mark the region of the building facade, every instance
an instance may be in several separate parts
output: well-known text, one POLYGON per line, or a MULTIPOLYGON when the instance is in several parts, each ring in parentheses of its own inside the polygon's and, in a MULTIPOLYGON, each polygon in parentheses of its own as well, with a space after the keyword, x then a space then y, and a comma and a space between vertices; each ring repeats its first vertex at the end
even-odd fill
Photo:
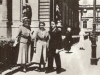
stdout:
POLYGON ((77 34, 77 33, 79 30, 79 21, 78 8, 79 4, 78 2, 80 1, 76 0, 72 1, 74 0, 0 0, 0 38, 2 37, 11 38, 15 38, 17 33, 18 29, 22 22, 22 12, 23 6, 25 3, 29 3, 32 9, 32 20, 31 27, 33 31, 34 29, 34 31, 38 29, 39 20, 40 21, 44 21, 46 25, 46 27, 49 31, 50 26, 50 22, 53 21, 55 21, 57 24, 57 21, 60 21, 63 27, 62 30, 62 34, 64 35, 67 29, 67 27, 71 27, 72 29, 72 31, 76 32, 72 34, 77 34))
POLYGON ((77 35, 79 31, 79 11, 78 13, 79 5, 79 0, 73 0, 75 1, 71 0, 51 0, 51 5, 50 9, 51 7, 50 12, 51 10, 50 15, 50 21, 52 21, 52 20, 56 22, 57 24, 57 21, 61 21, 63 27, 62 30, 62 35, 65 35, 65 33, 68 27, 71 27, 72 29, 73 35, 77 35))
MULTIPOLYGON (((80 24, 80 28, 82 28, 87 32, 88 32, 92 31, 93 27, 93 0, 80 0, 79 3, 79 18, 80 24)), ((100 19, 99 21, 100 17, 100 0, 96 0, 96 28, 97 32, 100 32, 100 19)))

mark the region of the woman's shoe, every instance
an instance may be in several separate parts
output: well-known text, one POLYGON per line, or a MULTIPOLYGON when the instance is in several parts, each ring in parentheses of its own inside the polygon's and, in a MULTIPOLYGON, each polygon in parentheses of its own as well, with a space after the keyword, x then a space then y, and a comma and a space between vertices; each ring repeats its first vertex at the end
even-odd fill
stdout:
POLYGON ((26 69, 24 67, 23 72, 26 72, 26 69))
POLYGON ((38 72, 41 72, 41 68, 40 69, 39 67, 38 72))
POLYGON ((38 72, 41 72, 41 64, 39 64, 38 72))
POLYGON ((26 72, 26 65, 24 63, 23 68, 23 72, 26 72))

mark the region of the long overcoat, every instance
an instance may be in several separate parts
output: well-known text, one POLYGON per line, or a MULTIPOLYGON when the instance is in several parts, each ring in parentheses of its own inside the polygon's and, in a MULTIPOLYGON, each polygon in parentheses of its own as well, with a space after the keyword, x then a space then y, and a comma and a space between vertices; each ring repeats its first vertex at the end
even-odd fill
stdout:
POLYGON ((18 35, 19 43, 19 50, 18 57, 17 64, 23 64, 30 63, 31 59, 31 42, 30 44, 31 40, 30 31, 30 27, 27 27, 23 25, 23 27, 22 25, 19 29, 18 35))
POLYGON ((49 40, 49 36, 48 31, 44 29, 43 31, 39 29, 40 30, 36 31, 35 35, 34 35, 36 39, 36 51, 33 56, 32 61, 32 62, 39 63, 40 63, 41 59, 41 55, 42 57, 43 55, 44 63, 46 63, 46 59, 47 55, 46 57, 47 49, 47 41, 49 40))
POLYGON ((79 34, 80 38, 79 43, 80 41, 81 47, 84 47, 84 37, 85 33, 84 30, 81 30, 79 34))

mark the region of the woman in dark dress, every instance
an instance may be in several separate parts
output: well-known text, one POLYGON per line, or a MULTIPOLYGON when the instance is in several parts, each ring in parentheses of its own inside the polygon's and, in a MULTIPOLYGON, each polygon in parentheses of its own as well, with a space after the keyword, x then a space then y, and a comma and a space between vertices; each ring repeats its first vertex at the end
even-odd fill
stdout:
POLYGON ((67 30, 66 34, 65 37, 66 35, 65 40, 65 45, 64 46, 65 50, 67 50, 69 52, 71 48, 72 42, 72 37, 71 28, 68 27, 67 30))

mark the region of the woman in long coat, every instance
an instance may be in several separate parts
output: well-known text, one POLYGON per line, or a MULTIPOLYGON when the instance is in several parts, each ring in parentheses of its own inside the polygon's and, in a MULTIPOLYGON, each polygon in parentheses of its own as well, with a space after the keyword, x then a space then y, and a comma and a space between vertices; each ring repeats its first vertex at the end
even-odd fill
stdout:
POLYGON ((31 53, 30 48, 30 46, 31 42, 30 44, 31 38, 30 31, 31 33, 30 28, 29 21, 27 20, 30 20, 26 17, 24 17, 23 20, 23 24, 19 29, 18 35, 17 36, 17 40, 19 43, 19 51, 17 64, 21 64, 22 68, 23 66, 23 71, 26 71, 26 63, 29 63, 30 61, 30 51, 31 53))
POLYGON ((40 22, 39 25, 39 30, 37 31, 36 32, 34 36, 36 37, 36 53, 34 53, 33 57, 32 62, 39 63, 39 70, 37 71, 41 71, 41 66, 42 62, 41 61, 41 57, 43 57, 43 59, 44 65, 43 63, 45 69, 46 59, 47 61, 46 56, 47 58, 46 54, 47 50, 46 52, 47 48, 47 43, 49 39, 49 35, 47 30, 44 28, 45 24, 44 22, 40 22))

